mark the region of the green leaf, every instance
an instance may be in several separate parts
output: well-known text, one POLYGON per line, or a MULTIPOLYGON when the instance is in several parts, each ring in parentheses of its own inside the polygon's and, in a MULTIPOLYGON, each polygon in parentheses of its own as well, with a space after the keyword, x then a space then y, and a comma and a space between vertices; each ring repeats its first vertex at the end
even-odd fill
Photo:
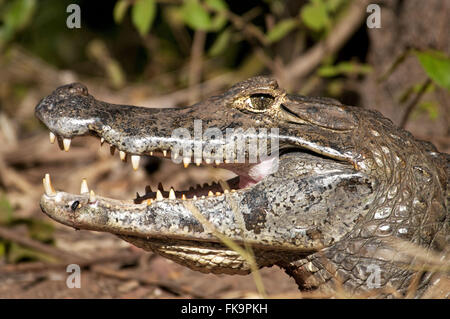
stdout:
POLYGON ((433 101, 424 101, 419 104, 418 111, 426 112, 431 120, 436 120, 439 116, 439 108, 437 103, 433 101))
POLYGON ((211 22, 210 30, 218 31, 218 30, 222 29, 227 22, 226 10, 228 9, 227 3, 222 0, 206 0, 205 2, 208 6, 217 11, 217 12, 211 22))
POLYGON ((29 233, 32 238, 42 242, 51 242, 53 239, 54 228, 53 225, 45 221, 38 220, 34 219, 33 219, 29 221, 28 226, 29 233))
POLYGON ((223 31, 218 36, 209 50, 208 55, 212 57, 220 55, 227 48, 231 38, 231 32, 229 28, 228 28, 223 31))
POLYGON ((119 0, 115 5, 113 12, 114 21, 118 24, 121 23, 128 8, 130 4, 131 3, 127 0, 119 0))
POLYGON ((191 28, 195 30, 204 30, 206 31, 210 29, 212 25, 211 18, 207 11, 202 7, 198 0, 186 0, 184 3, 182 8, 183 18, 186 24, 191 28))
POLYGON ((347 0, 327 0, 325 3, 328 12, 334 12, 338 10, 346 1, 347 0))
POLYGON ((424 69, 427 74, 435 83, 444 88, 450 91, 450 59, 443 53, 439 51, 416 51, 414 52, 418 59, 421 65, 424 69))
POLYGON ((330 80, 329 84, 327 86, 327 91, 329 95, 337 97, 342 95, 342 93, 345 87, 343 79, 337 79, 335 80, 330 80))
POLYGON ((111 61, 105 65, 106 69, 106 71, 113 87, 117 89, 123 87, 125 83, 125 76, 123 71, 120 65, 116 60, 111 61))
POLYGON ((184 24, 183 14, 181 8, 182 7, 174 6, 169 6, 171 7, 164 8, 163 15, 164 13, 164 19, 171 25, 178 27, 182 27, 185 23, 184 24))
POLYGON ((277 23, 267 34, 267 39, 269 43, 273 43, 278 41, 281 39, 296 27, 297 23, 296 19, 286 19, 277 23))
POLYGON ((133 24, 139 32, 142 37, 147 34, 154 20, 156 12, 156 5, 155 0, 137 0, 133 6, 132 11, 132 20, 133 24))
POLYGON ((7 27, 12 29, 16 31, 26 26, 30 21, 35 9, 36 5, 36 0, 15 0, 10 2, 4 14, 4 23, 7 27))
POLYGON ((324 77, 333 77, 339 75, 339 71, 337 67, 335 66, 323 66, 319 68, 317 72, 319 76, 324 77))
POLYGON ((13 215, 13 209, 6 196, 7 195, 1 194, 0 197, 0 224, 7 224, 12 221, 13 215))
POLYGON ((365 64, 359 64, 355 62, 344 61, 334 65, 327 65, 323 66, 318 69, 317 74, 322 77, 332 77, 340 75, 357 74, 366 74, 371 72, 372 70, 370 66, 365 64))
POLYGON ((302 20, 307 27, 315 31, 320 31, 328 27, 329 23, 330 22, 326 5, 324 4, 322 0, 315 0, 310 3, 302 7, 300 15, 302 20))
POLYGON ((8 255, 8 262, 13 263, 17 263, 23 261, 32 261, 39 260, 49 262, 56 262, 56 258, 53 257, 27 247, 22 246, 13 242, 9 244, 8 255))
POLYGON ((343 62, 338 63, 336 66, 340 74, 341 73, 346 74, 354 73, 357 71, 357 67, 356 63, 352 62, 343 61, 343 62))
POLYGON ((206 0, 205 3, 210 7, 218 11, 226 10, 228 7, 228 5, 222 0, 206 0))

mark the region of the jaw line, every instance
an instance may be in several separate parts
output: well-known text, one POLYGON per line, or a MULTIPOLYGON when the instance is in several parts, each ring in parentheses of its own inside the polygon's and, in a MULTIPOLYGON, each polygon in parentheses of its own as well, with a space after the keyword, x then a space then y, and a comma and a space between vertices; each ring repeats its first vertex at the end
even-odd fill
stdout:
MULTIPOLYGON (((198 204, 209 211, 221 202, 222 207, 233 201, 237 203, 242 192, 249 191, 246 189, 217 196, 202 198, 196 200, 166 199, 159 201, 154 201, 150 206, 145 203, 136 204, 131 201, 108 198, 96 195, 95 202, 90 202, 88 194, 77 195, 56 190, 54 195, 43 194, 40 203, 42 211, 51 218, 65 225, 78 229, 106 232, 121 236, 129 236, 141 238, 147 240, 167 238, 169 232, 171 240, 181 240, 217 243, 223 243, 197 219, 189 208, 189 203, 198 204), (75 211, 70 208, 75 201, 80 203, 75 211), (165 220, 165 226, 161 226, 160 222, 155 222, 153 218, 165 220)), ((243 240, 238 238, 233 230, 229 232, 226 226, 234 223, 234 213, 229 211, 219 211, 212 216, 202 214, 215 229, 239 244, 243 244, 243 240), (221 220, 220 224, 214 223, 217 218, 221 220)), ((256 240, 245 240, 256 247, 265 247, 256 240)))
MULTIPOLYGON (((149 216, 164 213, 175 221, 185 219, 186 216, 176 216, 180 211, 180 207, 196 221, 186 204, 190 203, 211 209, 211 207, 228 207, 229 212, 230 201, 239 202, 241 197, 269 175, 263 176, 263 172, 269 166, 265 162, 257 164, 245 164, 253 170, 252 177, 259 173, 260 181, 241 180, 241 176, 234 177, 226 183, 223 192, 183 199, 178 196, 170 198, 168 191, 162 192, 163 198, 155 199, 155 193, 147 194, 138 198, 139 202, 135 200, 122 200, 104 197, 95 194, 92 190, 79 195, 56 190, 53 194, 43 193, 40 203, 42 211, 51 218, 61 223, 74 228, 99 231, 106 231, 118 235, 125 235, 149 238, 164 236, 164 233, 141 231, 137 233, 133 230, 127 233, 127 228, 110 220, 126 219, 128 214, 132 219, 139 214, 145 219, 145 215, 149 216), (245 183, 245 188, 233 189, 227 187, 245 183), (74 202, 77 202, 74 209, 74 202)), ((204 240, 216 242, 220 242, 214 237, 201 238, 189 231, 181 234, 179 239, 188 240, 204 240)), ((230 218, 230 214, 218 212, 216 217, 222 214, 225 218, 230 218)), ((272 164, 273 158, 268 161, 272 164)), ((236 164, 228 164, 229 167, 236 164)))

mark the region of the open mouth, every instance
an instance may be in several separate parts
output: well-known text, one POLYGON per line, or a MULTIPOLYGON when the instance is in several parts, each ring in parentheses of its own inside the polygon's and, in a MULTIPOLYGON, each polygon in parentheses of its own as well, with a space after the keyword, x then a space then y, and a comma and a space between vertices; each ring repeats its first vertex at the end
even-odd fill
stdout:
MULTIPOLYGON (((201 185, 191 186, 187 189, 181 190, 177 190, 173 188, 168 189, 164 189, 160 182, 156 190, 147 185, 143 194, 137 193, 136 198, 133 199, 134 204, 139 204, 146 203, 150 205, 157 201, 172 200, 195 200, 221 196, 225 194, 237 192, 244 189, 250 188, 274 172, 274 161, 279 160, 274 156, 270 156, 263 160, 260 160, 256 163, 250 163, 246 160, 243 164, 241 159, 229 160, 225 159, 221 160, 217 159, 197 157, 182 157, 181 162, 177 154, 172 154, 171 150, 154 150, 144 154, 128 154, 123 151, 118 151, 120 160, 124 162, 130 162, 134 171, 139 169, 142 158, 146 156, 153 156, 167 160, 179 161, 186 169, 190 165, 215 167, 228 170, 237 175, 225 181, 221 180, 208 182, 201 185)), ((61 150, 69 152, 71 144, 71 138, 61 137, 50 131, 49 136, 50 143, 54 144, 56 141, 61 150)), ((80 187, 80 195, 90 194, 89 202, 93 202, 98 198, 94 191, 89 189, 86 179, 82 179, 80 187)), ((52 196, 55 192, 51 183, 50 176, 48 173, 43 180, 44 189, 47 196, 52 196)), ((117 146, 109 144, 111 157, 117 152, 117 146)), ((101 145, 108 144, 104 137, 98 137, 98 134, 94 133, 100 140, 101 145)))
MULTIPOLYGON (((335 149, 326 142, 324 146, 320 137, 317 142, 303 138, 296 130, 301 126, 305 133, 314 137, 330 133, 320 131, 322 127, 339 131, 353 129, 355 119, 337 105, 319 104, 338 119, 327 121, 316 115, 315 108, 310 108, 296 100, 287 100, 284 92, 279 90, 276 83, 269 79, 259 79, 260 85, 255 87, 254 83, 241 82, 221 96, 211 97, 193 106, 176 108, 156 109, 127 105, 117 105, 97 100, 89 94, 86 87, 78 82, 58 88, 36 106, 35 115, 50 129, 50 143, 58 141, 59 147, 69 152, 72 137, 90 135, 98 137, 101 143, 110 144, 111 154, 118 152, 121 160, 130 162, 134 170, 138 169, 142 156, 159 156, 184 165, 211 166, 231 171, 237 176, 230 179, 182 190, 164 190, 161 185, 156 189, 146 188, 144 194, 136 197, 133 203, 141 205, 144 201, 149 205, 159 201, 205 200, 234 192, 245 192, 276 172, 283 147, 289 147, 301 152, 311 154, 320 161, 322 157, 329 160, 339 161, 348 160, 352 155, 335 149), (216 146, 231 147, 232 151, 212 152, 205 151, 205 146, 210 146, 208 139, 203 139, 209 129, 214 130, 221 136, 212 143, 216 146), (246 129, 239 138, 243 139, 243 144, 228 140, 228 130, 237 131, 246 129), (196 121, 202 122, 202 118, 205 123, 199 126, 207 128, 204 133, 200 133, 200 143, 196 136, 196 121), (274 127, 279 121, 286 123, 285 133, 280 138, 278 125, 274 127), (174 132, 181 129, 188 131, 188 137, 174 137, 174 132), (266 135, 261 143, 260 135, 261 131, 255 132, 253 127, 262 127, 266 135), (267 147, 270 142, 271 150, 261 155, 260 145, 267 147), (250 150, 250 139, 256 139, 257 149, 250 150), (310 125, 302 117, 307 115, 318 125, 310 125), (176 147, 178 142, 182 146, 182 150, 176 147), (200 144, 200 151, 196 148, 200 144)), ((49 177, 43 180, 47 196, 53 194, 49 177)), ((86 181, 82 181, 80 189, 81 193, 96 194, 88 189, 86 181)))

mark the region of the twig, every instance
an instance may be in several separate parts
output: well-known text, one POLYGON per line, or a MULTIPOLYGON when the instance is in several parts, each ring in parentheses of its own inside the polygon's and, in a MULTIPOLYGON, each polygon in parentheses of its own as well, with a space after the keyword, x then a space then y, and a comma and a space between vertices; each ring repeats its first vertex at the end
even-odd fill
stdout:
POLYGON ((255 14, 252 10, 249 11, 242 16, 237 15, 230 11, 225 9, 217 10, 206 3, 203 3, 204 8, 211 12, 221 13, 225 15, 226 17, 237 30, 242 30, 243 34, 249 38, 258 40, 263 46, 267 46, 269 44, 263 32, 254 25, 248 22, 248 20, 251 20, 255 14))
POLYGON ((142 105, 145 105, 147 107, 159 107, 157 108, 173 107, 181 103, 186 103, 190 98, 191 94, 191 90, 196 90, 201 93, 206 95, 210 94, 222 87, 228 83, 233 79, 233 73, 226 73, 206 81, 198 84, 192 87, 179 90, 169 94, 150 98, 142 101, 142 105))
POLYGON ((405 128, 406 124, 411 113, 414 108, 418 102, 419 102, 423 95, 432 83, 431 79, 427 78, 427 79, 421 86, 415 97, 413 99, 407 106, 402 118, 400 125, 401 128, 405 128))
MULTIPOLYGON (((67 260, 65 264, 75 263, 82 267, 98 264, 102 262, 107 262, 112 261, 111 257, 99 258, 95 260, 91 260, 77 255, 39 242, 33 239, 24 236, 12 230, 7 229, 4 227, 0 226, 0 238, 18 243, 62 260, 67 260)), ((164 280, 154 280, 147 278, 143 278, 137 275, 126 272, 118 271, 102 265, 97 265, 92 267, 92 271, 99 274, 123 280, 135 279, 143 284, 157 286, 176 295, 188 294, 196 298, 205 298, 206 296, 200 293, 193 292, 189 290, 179 286, 174 283, 164 280)), ((5 268, 7 267, 0 268, 0 271, 10 271, 8 272, 24 270, 42 270, 41 266, 34 264, 33 266, 12 267, 5 268)), ((62 263, 54 265, 47 265, 47 268, 62 267, 62 263)), ((135 260, 140 256, 133 256, 130 260, 135 260)))
POLYGON ((6 240, 15 242, 19 244, 33 249, 49 255, 58 259, 64 259, 86 261, 86 259, 73 253, 70 253, 55 247, 41 243, 31 238, 25 236, 21 233, 19 233, 13 230, 8 229, 4 227, 0 226, 0 237, 6 240))
POLYGON ((411 52, 411 50, 410 49, 406 49, 401 53, 389 67, 385 73, 383 74, 378 78, 376 80, 377 83, 381 83, 387 79, 397 68, 397 67, 401 65, 411 52))
POLYGON ((277 68, 278 66, 273 62, 272 58, 265 53, 263 49, 259 47, 255 47, 254 50, 255 54, 258 58, 273 74, 277 74, 284 71, 282 70, 284 69, 277 68))
POLYGON ((335 26, 332 33, 330 33, 326 39, 319 42, 305 53, 293 61, 285 67, 282 74, 277 74, 277 75, 283 83, 289 84, 295 79, 306 75, 317 67, 326 55, 332 54, 338 51, 361 24, 365 16, 365 9, 368 3, 368 0, 356 0, 358 1, 353 1, 348 10, 348 12, 335 26))
POLYGON ((118 261, 122 263, 131 263, 135 261, 140 258, 141 254, 127 252, 120 254, 115 253, 111 256, 102 257, 98 258, 94 258, 87 260, 79 260, 75 259, 53 264, 46 263, 42 262, 31 262, 15 264, 8 264, 0 268, 0 273, 37 272, 46 270, 65 269, 68 264, 76 264, 80 266, 80 268, 85 268, 89 267, 93 265, 114 262, 118 261))
POLYGON ((189 100, 190 103, 194 103, 199 97, 199 86, 196 84, 200 83, 202 71, 202 61, 203 53, 206 37, 206 32, 201 30, 197 30, 194 34, 192 47, 191 50, 191 57, 189 67, 189 88, 191 88, 191 94, 189 100))
POLYGON ((142 284, 147 285, 156 286, 168 292, 178 296, 183 295, 190 295, 195 298, 207 298, 207 296, 198 292, 194 292, 190 290, 180 286, 170 281, 159 279, 155 280, 132 273, 116 270, 103 266, 100 265, 92 267, 92 271, 101 275, 122 280, 136 280, 142 284))
MULTIPOLYGON (((48 140, 48 130, 44 134, 39 135, 39 134, 29 137, 21 138, 20 145, 14 146, 0 145, 0 154, 8 166, 20 164, 41 163, 49 161, 53 162, 52 158, 57 157, 57 161, 67 161, 75 157, 85 157, 88 155, 87 150, 80 149, 84 152, 76 155, 68 157, 69 156, 58 157, 59 154, 67 155, 62 152, 53 152, 56 146, 49 143, 48 140)), ((75 147, 74 151, 78 151, 79 149, 75 147)))
POLYGON ((264 52, 263 47, 267 47, 269 43, 266 37, 262 31, 253 24, 248 21, 250 21, 259 14, 260 8, 256 7, 239 16, 228 10, 217 10, 211 7, 205 2, 202 6, 210 12, 223 13, 226 17, 237 30, 242 31, 241 34, 254 46, 256 55, 260 58, 261 62, 274 73, 277 66, 272 61, 271 57, 264 52))
POLYGON ((14 185, 17 189, 26 194, 34 195, 36 191, 36 187, 30 183, 20 174, 10 167, 8 167, 4 161, 0 153, 0 183, 7 187, 9 189, 14 185))

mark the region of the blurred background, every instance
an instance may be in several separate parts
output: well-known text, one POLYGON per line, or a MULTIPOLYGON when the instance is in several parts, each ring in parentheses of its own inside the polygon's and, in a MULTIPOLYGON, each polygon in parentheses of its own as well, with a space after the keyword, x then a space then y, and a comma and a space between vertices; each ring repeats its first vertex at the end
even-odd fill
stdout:
MULTIPOLYGON (((197 273, 150 253, 145 253, 108 234, 74 230, 54 222, 41 213, 38 203, 43 190, 42 176, 50 172, 54 188, 77 193, 83 176, 98 194, 123 199, 133 198, 148 185, 155 189, 160 181, 167 188, 183 189, 219 178, 227 178, 227 172, 199 167, 184 168, 180 165, 150 157, 146 158, 137 172, 133 172, 130 163, 123 163, 94 137, 75 138, 68 154, 48 142, 48 131, 34 116, 34 106, 58 86, 77 81, 84 83, 95 98, 113 103, 130 104, 152 107, 172 107, 188 105, 224 90, 239 81, 255 75, 272 75, 288 92, 311 96, 326 96, 335 98, 346 104, 379 110, 396 124, 412 132, 417 138, 430 141, 442 152, 450 153, 449 101, 450 81, 450 1, 392 0, 379 1, 323 0, 275 0, 253 1, 197 0, 135 0, 101 1, 0 0, 0 297, 57 298, 168 298, 180 297, 239 298, 259 296, 252 276, 219 276, 197 273), (66 285, 66 265, 77 262, 82 268, 82 289, 69 289, 66 285)), ((260 271, 266 295, 280 297, 296 296, 297 286, 281 269, 274 267, 260 271)))

